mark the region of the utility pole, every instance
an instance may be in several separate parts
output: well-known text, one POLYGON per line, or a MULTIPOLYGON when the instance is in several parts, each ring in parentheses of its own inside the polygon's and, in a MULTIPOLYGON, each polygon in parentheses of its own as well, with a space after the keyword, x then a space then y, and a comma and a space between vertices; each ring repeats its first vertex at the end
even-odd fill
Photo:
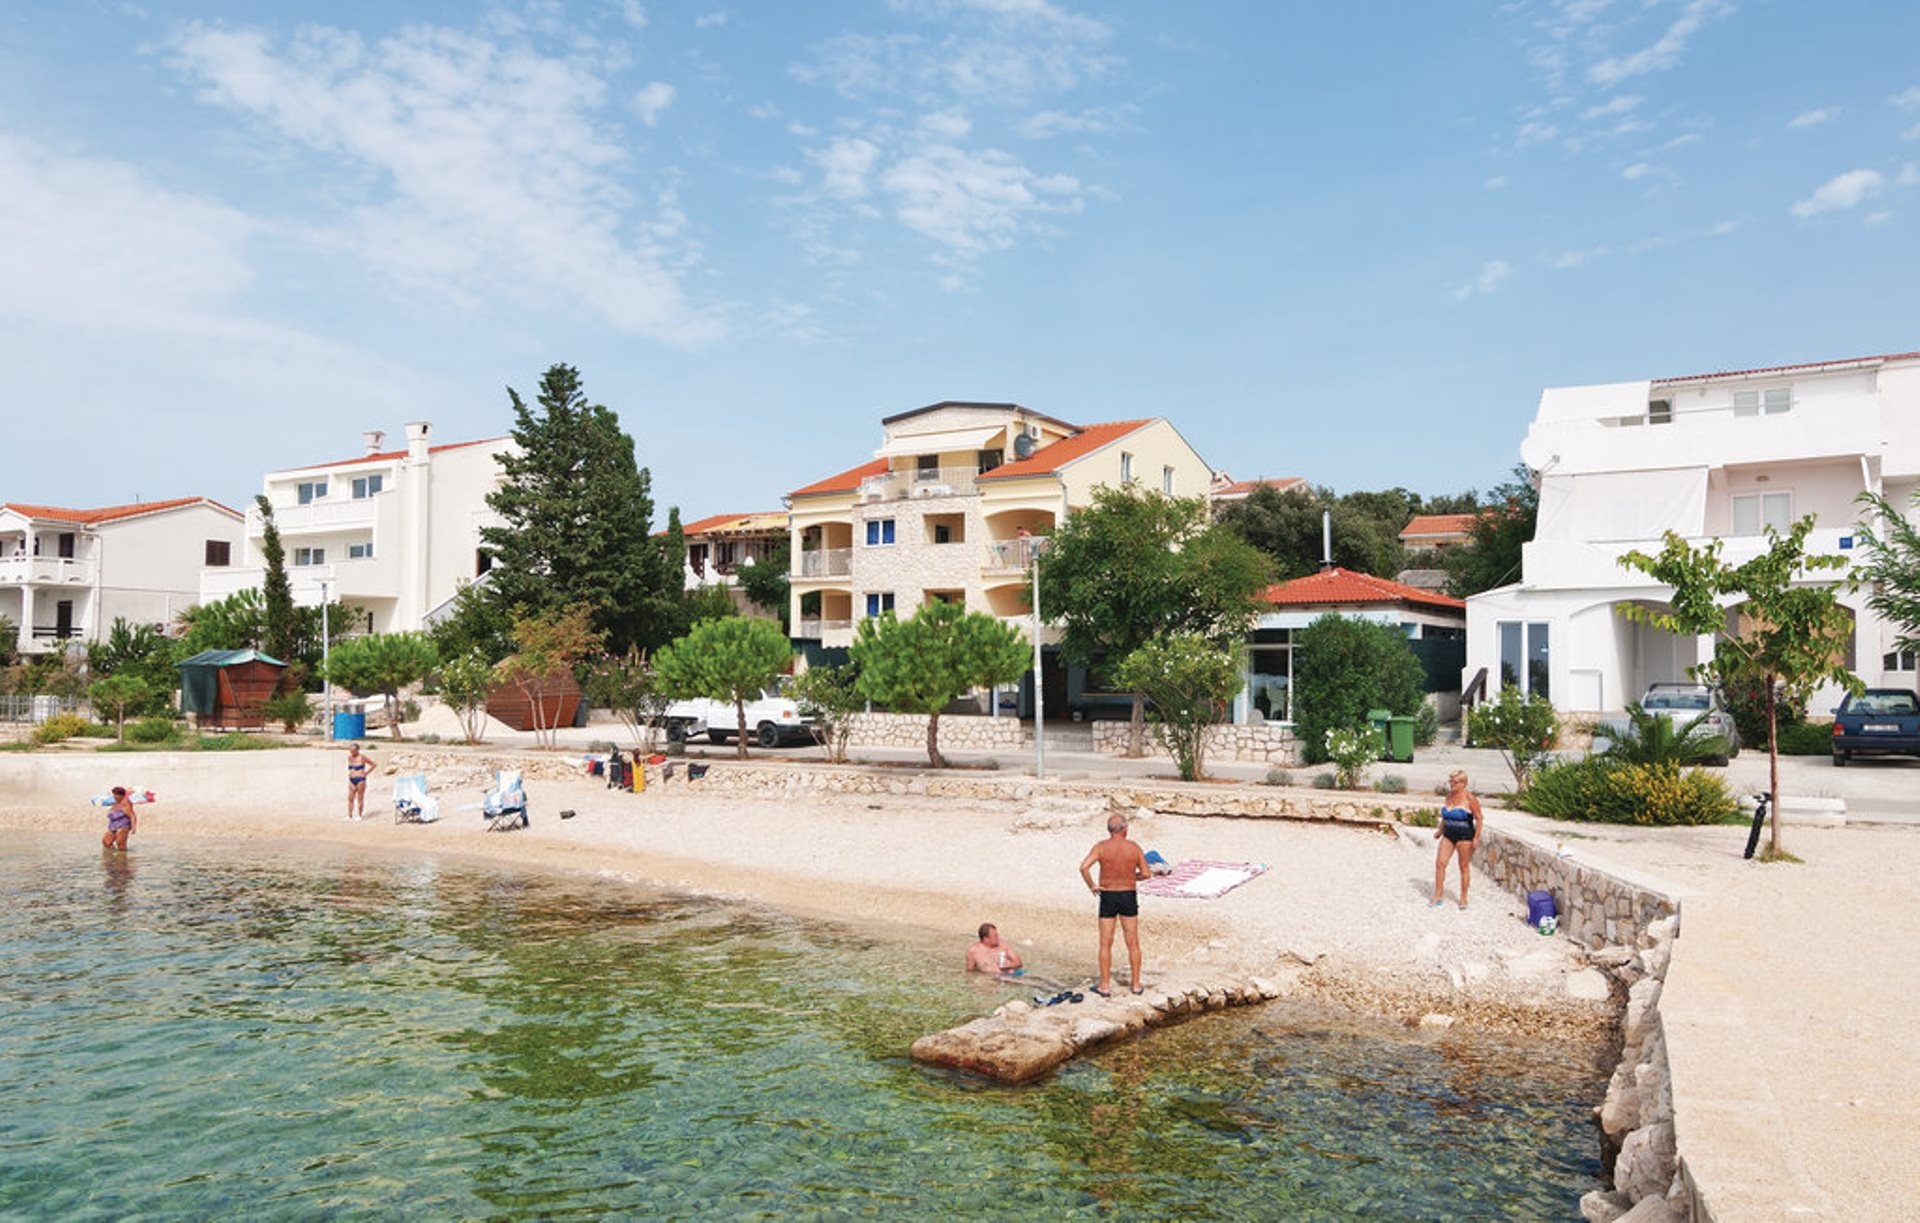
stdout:
POLYGON ((1045 760, 1044 733, 1044 685, 1041 637, 1042 621, 1039 588, 1039 559, 1041 551, 1036 540, 1028 539, 1029 560, 1032 576, 1033 641, 1034 715, 1035 729, 1036 779, 1044 778, 1045 760))
POLYGON ((330 600, 329 579, 321 578, 319 582, 321 597, 322 613, 324 714, 325 733, 329 742, 334 740, 334 729, 329 661, 330 657, 330 644, 329 605, 330 600))

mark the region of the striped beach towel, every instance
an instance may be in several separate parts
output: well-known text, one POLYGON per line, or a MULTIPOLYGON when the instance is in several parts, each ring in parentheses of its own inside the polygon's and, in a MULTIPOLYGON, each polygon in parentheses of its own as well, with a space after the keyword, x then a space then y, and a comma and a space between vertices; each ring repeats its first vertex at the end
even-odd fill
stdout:
POLYGON ((1267 871, 1265 863, 1229 862, 1206 860, 1190 860, 1180 863, 1171 873, 1140 882, 1137 889, 1141 894, 1157 896, 1204 899, 1216 898, 1267 871))

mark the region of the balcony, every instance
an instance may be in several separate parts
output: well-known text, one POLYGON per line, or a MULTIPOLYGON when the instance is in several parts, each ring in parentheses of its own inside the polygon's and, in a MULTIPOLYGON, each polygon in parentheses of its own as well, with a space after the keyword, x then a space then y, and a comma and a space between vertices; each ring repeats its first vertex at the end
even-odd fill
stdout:
MULTIPOLYGON (((363 498, 324 499, 305 504, 273 505, 276 526, 282 535, 322 533, 374 527, 384 498, 392 496, 392 490, 363 498)), ((248 509, 246 519, 248 537, 258 537, 264 533, 264 521, 256 504, 248 509)))
POLYGON ((989 573, 1026 572, 1031 566, 1034 558, 1044 552, 1048 541, 1045 536, 1022 536, 1011 539, 990 541, 985 545, 982 566, 983 571, 989 573))
POLYGON ((794 578, 820 578, 849 576, 851 571, 852 548, 833 548, 799 552, 793 558, 793 569, 790 576, 794 578))
MULTIPOLYGON (((1619 558, 1631 550, 1657 556, 1664 546, 1664 538, 1630 540, 1589 541, 1569 540, 1530 541, 1523 546, 1522 578, 1527 586, 1548 589, 1597 589, 1658 586, 1650 577, 1619 564, 1619 558)), ((1807 537, 1806 552, 1810 555, 1835 555, 1852 559, 1860 554, 1840 542, 1856 535, 1855 528, 1842 529, 1818 528, 1807 537)), ((1765 553, 1769 544, 1765 536, 1721 536, 1721 561, 1736 567, 1765 553)), ((1716 537, 1704 536, 1686 537, 1689 545, 1699 549, 1716 537)), ((1846 571, 1824 571, 1837 577, 1846 571)))
POLYGON ((38 556, 12 556, 0 560, 0 585, 92 585, 97 567, 92 559, 38 556))
POLYGON ((976 484, 978 469, 974 467, 944 467, 940 468, 898 470, 866 478, 859 486, 859 500, 868 503, 972 495, 977 491, 976 484))
POLYGON ((803 618, 795 622, 794 637, 802 639, 819 639, 833 633, 851 633, 853 626, 852 619, 807 619, 803 618))

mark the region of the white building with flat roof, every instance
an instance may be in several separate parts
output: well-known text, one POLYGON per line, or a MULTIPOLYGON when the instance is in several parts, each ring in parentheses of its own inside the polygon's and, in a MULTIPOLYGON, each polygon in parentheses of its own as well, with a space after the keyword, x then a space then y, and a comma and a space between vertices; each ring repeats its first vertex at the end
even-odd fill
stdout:
MULTIPOLYGON (((1651 683, 1686 679, 1688 667, 1712 658, 1714 638, 1680 637, 1624 620, 1615 609, 1623 601, 1663 607, 1672 591, 1618 562, 1630 549, 1657 554, 1669 529, 1696 545, 1721 539, 1723 559, 1735 565, 1766 551, 1765 526, 1783 529, 1808 514, 1816 520, 1808 551, 1855 559, 1861 492, 1874 492, 1905 509, 1920 481, 1920 351, 1864 358, 1547 390, 1521 449, 1522 459, 1539 474, 1539 514, 1534 539, 1524 546, 1519 581, 1468 599, 1468 652, 1463 687, 1484 671, 1489 694, 1504 682, 1547 695, 1564 712, 1613 712, 1635 701, 1651 683)), ((1891 649, 1898 630, 1877 618, 1859 590, 1841 596, 1855 623, 1847 664, 1868 685, 1914 686, 1915 656, 1891 649)), ((1839 694, 1817 692, 1808 709, 1823 714, 1839 694)), ((1728 608, 1729 629, 1737 625, 1739 608, 1728 608)))
MULTIPOLYGON (((367 431, 361 456, 270 472, 262 482, 285 553, 285 561, 296 604, 318 604, 324 592, 365 616, 355 628, 370 632, 415 631, 427 625, 429 614, 453 597, 461 583, 477 579, 489 567, 479 532, 502 521, 485 500, 505 477, 497 456, 515 444, 507 437, 433 445, 428 422, 407 424, 405 449, 383 450, 384 432, 367 431)), ((245 559, 229 571, 208 573, 200 591, 203 601, 218 600, 241 589, 260 586, 264 578, 264 519, 256 505, 245 513, 245 559)))

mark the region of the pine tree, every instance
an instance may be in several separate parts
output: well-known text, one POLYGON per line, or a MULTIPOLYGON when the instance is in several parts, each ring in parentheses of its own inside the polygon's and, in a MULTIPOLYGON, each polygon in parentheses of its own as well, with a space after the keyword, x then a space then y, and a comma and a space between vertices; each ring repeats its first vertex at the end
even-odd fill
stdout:
POLYGON ((262 592, 265 618, 263 648, 268 655, 282 662, 290 662, 295 660, 294 604, 285 565, 285 551, 277 528, 271 503, 265 494, 255 496, 263 521, 263 550, 265 569, 262 592))
POLYGON ((543 377, 537 404, 530 408, 512 388, 507 389, 516 422, 512 434, 518 449, 500 456, 506 483, 488 497, 488 504, 504 518, 504 527, 482 529, 483 542, 495 559, 489 586, 501 606, 520 616, 541 616, 580 604, 592 608, 593 626, 605 634, 606 647, 620 653, 634 644, 648 650, 666 639, 681 577, 651 533, 650 471, 637 465, 634 444, 611 409, 588 402, 574 367, 554 364, 543 377))

